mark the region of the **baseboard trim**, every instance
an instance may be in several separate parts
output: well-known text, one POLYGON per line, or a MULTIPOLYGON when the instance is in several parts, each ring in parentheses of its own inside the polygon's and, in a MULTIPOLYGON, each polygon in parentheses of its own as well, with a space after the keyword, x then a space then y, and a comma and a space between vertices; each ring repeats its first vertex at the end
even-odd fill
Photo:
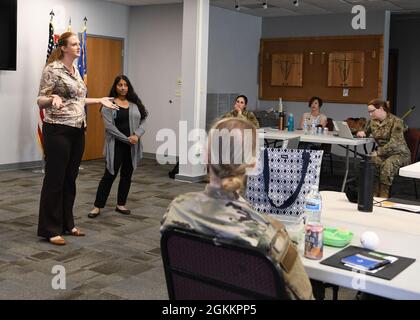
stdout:
POLYGON ((44 162, 41 160, 37 161, 35 161, 16 163, 6 164, 0 165, 0 171, 8 171, 26 169, 39 168, 40 170, 43 166, 44 162))
POLYGON ((154 160, 159 163, 166 164, 176 164, 178 161, 178 157, 176 156, 169 156, 157 155, 154 153, 143 152, 143 158, 148 159, 154 160))
POLYGON ((189 176, 178 174, 175 175, 175 180, 177 181, 184 182, 195 183, 205 181, 205 180, 207 177, 207 175, 197 176, 189 176))

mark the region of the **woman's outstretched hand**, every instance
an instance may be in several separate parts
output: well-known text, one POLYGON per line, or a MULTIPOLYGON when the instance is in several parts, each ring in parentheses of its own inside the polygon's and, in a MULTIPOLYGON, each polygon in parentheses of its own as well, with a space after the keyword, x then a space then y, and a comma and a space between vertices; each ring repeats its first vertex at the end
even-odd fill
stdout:
POLYGON ((114 102, 114 98, 112 97, 104 97, 100 99, 100 102, 104 107, 115 110, 119 110, 119 108, 114 102))

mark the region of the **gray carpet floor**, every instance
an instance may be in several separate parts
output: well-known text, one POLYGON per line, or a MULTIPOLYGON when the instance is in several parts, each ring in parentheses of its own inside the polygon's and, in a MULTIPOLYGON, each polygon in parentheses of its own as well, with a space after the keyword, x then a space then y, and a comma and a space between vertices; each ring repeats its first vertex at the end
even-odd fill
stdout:
MULTIPOLYGON (((192 191, 203 190, 204 184, 179 182, 168 178, 167 172, 172 169, 171 165, 159 165, 155 161, 144 159, 134 174, 127 206, 133 213, 127 216, 115 212, 116 194, 119 180, 115 181, 107 206, 96 219, 90 219, 86 216, 92 206, 99 180, 105 170, 103 161, 83 161, 77 183, 78 191, 74 208, 76 226, 80 227, 87 235, 83 237, 66 236, 67 246, 54 246, 36 235, 37 228, 39 199, 43 176, 30 169, 0 172, 1 193, 0 198, 0 299, 146 299, 151 300, 168 298, 159 247, 160 235, 159 231, 160 221, 169 203, 176 195, 192 191), (52 283, 56 282, 53 266, 63 266, 66 274, 65 289, 54 289, 52 283)), ((331 190, 340 185, 341 177, 335 173, 334 177, 326 174, 327 178, 323 179, 321 188, 331 190)), ((353 299, 356 293, 352 290, 340 289, 339 299, 353 299)), ((327 298, 331 298, 331 290, 327 289, 327 298)), ((335 171, 341 170, 339 164, 335 171)), ((412 188, 406 191, 413 193, 412 188)))

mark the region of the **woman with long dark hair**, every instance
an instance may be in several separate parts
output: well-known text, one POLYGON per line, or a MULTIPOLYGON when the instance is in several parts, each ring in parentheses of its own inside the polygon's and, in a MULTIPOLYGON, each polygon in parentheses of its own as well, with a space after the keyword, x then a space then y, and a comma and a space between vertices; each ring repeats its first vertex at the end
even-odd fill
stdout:
POLYGON ((136 169, 138 162, 142 157, 142 146, 141 137, 145 132, 142 126, 148 115, 147 111, 140 99, 134 90, 132 85, 128 78, 124 75, 120 75, 116 77, 111 89, 109 96, 114 98, 114 103, 119 107, 118 111, 109 110, 104 108, 101 111, 105 128, 105 142, 104 151, 106 162, 105 172, 98 186, 94 207, 88 214, 88 218, 96 218, 100 213, 100 209, 105 207, 112 185, 119 171, 120 171, 120 178, 118 190, 116 211, 122 214, 130 214, 130 210, 125 207, 131 183, 132 172, 136 169))

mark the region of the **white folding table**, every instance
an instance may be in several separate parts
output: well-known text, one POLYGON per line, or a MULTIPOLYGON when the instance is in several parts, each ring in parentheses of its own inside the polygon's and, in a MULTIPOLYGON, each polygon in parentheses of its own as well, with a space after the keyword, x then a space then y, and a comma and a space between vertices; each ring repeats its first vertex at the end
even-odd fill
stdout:
POLYGON ((413 178, 420 179, 420 161, 413 164, 406 166, 403 167, 399 169, 399 175, 401 176, 413 178))
MULTIPOLYGON (((341 228, 349 230, 354 233, 352 245, 360 246, 360 235, 366 231, 373 231, 378 235, 380 242, 377 251, 416 259, 416 261, 391 280, 387 280, 346 270, 320 264, 320 260, 311 260, 302 256, 302 262, 310 278, 321 281, 393 299, 420 299, 420 214, 373 206, 373 213, 364 213, 357 210, 357 205, 348 201, 344 193, 329 191, 321 191, 323 203, 321 221, 324 226, 341 228)), ((343 249, 324 246, 323 260, 343 249)))

